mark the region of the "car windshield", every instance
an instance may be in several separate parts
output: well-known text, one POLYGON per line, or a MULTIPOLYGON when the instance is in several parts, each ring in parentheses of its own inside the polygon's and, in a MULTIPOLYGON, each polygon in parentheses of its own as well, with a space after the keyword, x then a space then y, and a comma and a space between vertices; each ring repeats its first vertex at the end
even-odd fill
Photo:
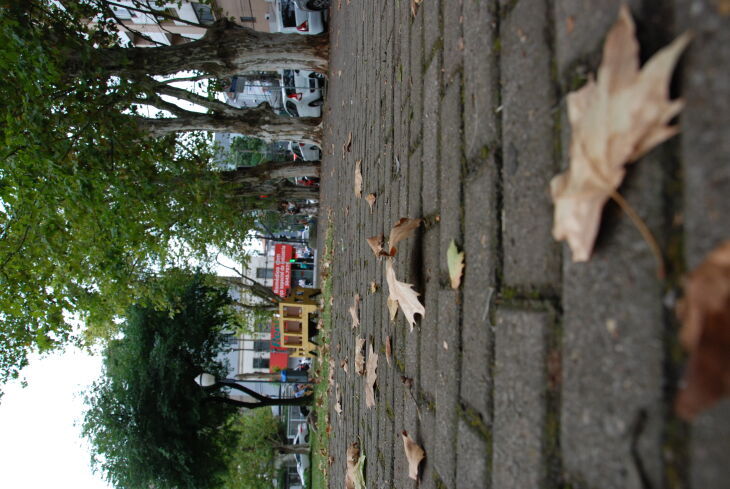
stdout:
POLYGON ((291 95, 296 94, 296 87, 294 74, 294 70, 283 70, 282 79, 282 85, 284 89, 285 93, 287 97, 291 95))

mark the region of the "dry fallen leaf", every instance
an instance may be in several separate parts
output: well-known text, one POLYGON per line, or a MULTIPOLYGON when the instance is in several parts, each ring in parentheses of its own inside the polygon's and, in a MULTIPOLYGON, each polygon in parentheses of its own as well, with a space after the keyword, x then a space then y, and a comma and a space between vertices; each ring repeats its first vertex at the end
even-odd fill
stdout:
POLYGON ((389 312, 389 317, 391 322, 395 320, 397 314, 398 308, 398 301, 393 299, 389 296, 387 299, 387 305, 389 312))
POLYGON ((376 194, 372 193, 369 193, 365 198, 365 199, 369 205, 371 214, 373 211, 373 207, 376 201, 376 194))
POLYGON ((419 219, 401 218, 391 229, 388 241, 389 255, 392 256, 396 255, 397 250, 396 246, 398 242, 411 236, 421 223, 423 221, 419 219))
POLYGON ((348 133, 348 137, 347 141, 343 144, 342 151, 342 155, 343 159, 345 158, 346 154, 347 153, 351 151, 352 143, 352 132, 348 133))
POLYGON ((406 431, 402 431, 402 435, 406 457, 408 461, 409 469, 409 476, 411 479, 418 480, 418 468, 421 461, 425 456, 424 450, 411 438, 406 431))
POLYGON ((374 293, 377 292, 378 288, 378 284, 376 282, 372 281, 371 281, 369 285, 369 289, 370 293, 374 293))
POLYGON ((371 342, 369 349, 366 367, 366 374, 365 393, 366 407, 370 408, 375 406, 375 399, 374 388, 377 378, 377 372, 376 374, 378 359, 378 354, 374 352, 373 346, 371 342))
POLYGON ((335 411, 338 415, 342 413, 341 396, 340 389, 339 391, 339 386, 336 386, 335 391, 336 394, 335 397, 336 400, 334 408, 335 411))
POLYGON ((349 364, 347 359, 343 359, 341 363, 341 367, 346 374, 349 374, 349 364))
POLYGON ((375 256, 379 258, 383 256, 387 256, 387 252, 383 251, 384 234, 379 234, 381 235, 371 237, 366 239, 373 252, 375 256))
POLYGON ((414 314, 420 314, 422 318, 425 314, 425 309, 418 299, 419 294, 412 289, 413 285, 397 281, 393 267, 393 258, 388 258, 385 265, 386 271, 386 281, 388 285, 390 298, 397 302, 410 326, 410 331, 412 331, 415 324, 414 314))
POLYGON ((353 305, 349 308, 349 312, 351 316, 352 320, 352 330, 360 325, 359 312, 360 296, 356 293, 353 299, 353 305))
POLYGON ((420 4, 421 4, 423 0, 411 0, 410 5, 412 16, 416 16, 417 14, 418 8, 420 4))
POLYGON ((567 240, 573 254, 573 261, 586 261, 590 256, 598 230, 603 206, 609 198, 614 197, 625 173, 625 164, 636 160, 651 149, 678 132, 677 127, 666 124, 679 113, 684 103, 680 100, 669 100, 669 84, 673 68, 680 54, 689 41, 689 35, 685 34, 654 55, 639 72, 639 47, 634 35, 634 25, 627 7, 622 6, 618 20, 609 32, 604 45, 603 58, 596 80, 590 79, 584 87, 567 95, 568 114, 572 130, 569 170, 553 178, 551 185, 551 194, 555 204, 553 234, 555 240, 567 240))
POLYGON ((355 489, 355 473, 357 469, 357 464, 360 454, 359 444, 355 442, 348 447, 346 454, 346 465, 345 488, 348 489, 355 489))
POLYGON ((364 349, 366 341, 364 338, 357 338, 356 342, 355 363, 355 370, 358 375, 365 375, 365 364, 364 349))
POLYGON ((332 387, 334 384, 334 373, 335 365, 334 360, 330 357, 328 364, 329 364, 328 383, 328 389, 332 387))
POLYGON ((447 251, 447 262, 452 290, 453 289, 458 289, 460 285, 464 267, 464 252, 459 252, 454 240, 452 240, 447 251))
POLYGON ((357 160, 355 163, 354 191, 356 197, 360 198, 362 194, 362 187, 363 179, 361 171, 361 160, 357 160))
POLYGON ((690 420, 698 413, 714 404, 721 398, 730 394, 730 239, 710 253, 703 262, 688 277, 684 286, 684 297, 678 305, 677 311, 682 325, 680 336, 681 345, 690 353, 688 363, 675 405, 678 415, 685 419, 690 420))
POLYGON ((391 340, 390 336, 386 336, 385 343, 385 350, 386 360, 388 364, 388 366, 391 366, 391 361, 392 351, 391 340))

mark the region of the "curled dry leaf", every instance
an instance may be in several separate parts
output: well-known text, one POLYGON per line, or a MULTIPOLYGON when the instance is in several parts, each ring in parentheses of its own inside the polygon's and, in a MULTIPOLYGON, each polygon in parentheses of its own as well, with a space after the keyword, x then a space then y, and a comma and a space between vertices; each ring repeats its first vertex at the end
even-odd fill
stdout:
POLYGON ((360 455, 360 450, 358 442, 353 442, 348 448, 346 452, 346 464, 345 487, 347 489, 355 489, 355 475, 360 455))
POLYGON ((567 96, 568 114, 572 132, 569 169, 551 180, 551 194, 555 205, 553 235, 556 240, 567 240, 573 254, 573 261, 586 261, 590 257, 598 230, 603 207, 609 198, 614 197, 624 177, 626 163, 633 162, 654 147, 678 132, 677 127, 668 125, 669 121, 679 113, 683 105, 682 100, 669 100, 669 83, 675 63, 689 41, 689 36, 685 34, 657 53, 639 71, 639 47, 634 34, 634 24, 627 7, 622 5, 617 21, 609 32, 604 45, 603 58, 596 80, 590 79, 586 85, 567 96))
POLYGON ((360 325, 359 312, 360 296, 356 293, 353 299, 353 305, 349 308, 349 312, 351 316, 352 320, 352 330, 360 325))
POLYGON ((390 298, 397 302, 410 326, 411 332, 415 324, 415 314, 419 314, 423 317, 425 313, 425 309, 418 299, 419 294, 412 289, 413 285, 406 283, 397 281, 393 267, 393 258, 388 258, 385 265, 386 271, 386 281, 388 285, 390 298))
POLYGON ((376 282, 372 281, 371 281, 369 285, 369 289, 370 293, 374 293, 377 292, 378 288, 378 284, 376 282))
POLYGON ((397 314, 398 308, 398 301, 393 299, 389 296, 387 299, 387 305, 389 312, 389 317, 391 322, 395 320, 397 314))
POLYGON ((355 163, 354 189, 355 196, 360 198, 362 194, 362 187, 363 179, 361 169, 361 160, 357 160, 355 163))
POLYGON ((425 456, 424 450, 410 437, 406 431, 402 431, 402 435, 405 453, 409 467, 409 476, 411 479, 418 480, 418 466, 425 456))
POLYGON ((681 322, 680 341, 690 355, 682 384, 675 403, 675 408, 679 416, 688 420, 723 397, 730 394, 730 239, 709 254, 704 261, 687 278, 684 288, 684 297, 678 305, 677 311, 681 322))
POLYGON ((391 359, 392 353, 391 338, 390 336, 386 336, 385 343, 385 350, 386 360, 388 364, 388 366, 391 366, 391 359))
POLYGON ((458 289, 460 285, 464 267, 464 252, 459 252, 454 240, 452 240, 447 251, 447 262, 451 285, 452 289, 458 289))
POLYGON ((402 240, 411 236, 421 223, 422 219, 401 218, 391 229, 388 242, 389 251, 388 252, 390 256, 394 256, 397 251, 396 244, 402 240))
POLYGON ((378 354, 374 352, 373 346, 371 342, 369 349, 366 367, 366 374, 365 393, 366 407, 370 408, 375 406, 375 399, 374 388, 377 378, 377 372, 378 354))
POLYGON ((336 400, 334 408, 335 411, 339 416, 342 412, 341 395, 339 387, 340 386, 336 386, 335 391, 336 394, 335 397, 336 400))
POLYGON ((358 375, 365 375, 365 364, 364 349, 366 341, 364 338, 357 338, 356 342, 355 363, 355 370, 358 375))
POLYGON ((371 248, 375 256, 379 258, 383 256, 387 256, 387 252, 385 252, 383 248, 384 236, 383 234, 379 234, 381 235, 371 237, 366 239, 367 243, 371 248))
POLYGON ((342 148, 342 155, 343 159, 345 158, 346 154, 347 153, 351 151, 352 143, 352 132, 349 132, 348 137, 342 148))
POLYGON ((343 359, 341 363, 341 367, 346 374, 349 374, 349 364, 347 359, 343 359))
POLYGON ((376 194, 372 193, 369 193, 365 198, 370 208, 370 212, 372 213, 373 212, 373 208, 376 201, 376 194))

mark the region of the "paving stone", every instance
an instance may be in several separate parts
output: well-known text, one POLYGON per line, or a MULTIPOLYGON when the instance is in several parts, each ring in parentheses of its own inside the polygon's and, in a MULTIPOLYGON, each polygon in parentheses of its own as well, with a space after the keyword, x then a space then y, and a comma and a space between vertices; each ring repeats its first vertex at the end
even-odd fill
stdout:
MULTIPOLYGON (((572 477, 585 481, 589 486, 633 488, 643 487, 631 447, 639 454, 645 476, 658 485, 661 462, 660 456, 662 421, 663 316, 660 284, 656 277, 656 264, 633 226, 612 207, 604 215, 600 244, 589 263, 574 264, 565 256, 563 294, 563 353, 561 443, 565 471, 572 477), (641 430, 634 429, 644 416, 647 420, 641 430)), ((640 161, 622 191, 627 200, 642 210, 650 225, 656 222, 661 181, 661 173, 647 161, 640 161)))
POLYGON ((443 55, 444 81, 445 85, 453 83, 455 72, 462 67, 464 47, 463 26, 464 21, 462 12, 463 4, 463 0, 443 1, 443 24, 449 28, 444 28, 443 32, 444 48, 443 46, 444 57, 443 55))
MULTIPOLYGON (((693 40, 688 49, 682 69, 682 97, 687 101, 681 116, 680 148, 684 183, 684 232, 685 259, 690 270, 700 264, 707 253, 729 237, 727 224, 730 213, 730 167, 727 163, 730 147, 730 81, 727 74, 730 63, 730 27, 728 18, 714 14, 715 5, 711 2, 682 0, 676 3, 675 16, 678 20, 678 31, 693 30, 693 40)), ((692 426, 690 449, 691 487, 713 489, 728 488, 727 455, 730 451, 730 402, 725 401, 697 417, 692 426)))
POLYGON ((428 63, 435 56, 439 58, 443 47, 443 42, 441 28, 441 20, 442 0, 431 0, 427 2, 422 2, 418 10, 418 15, 423 16, 424 26, 424 48, 425 62, 428 63))
POLYGON ((485 161, 489 155, 495 152, 499 138, 496 111, 499 104, 499 94, 497 88, 499 77, 499 50, 495 49, 497 21, 492 11, 491 3, 479 0, 463 0, 464 70, 464 97, 463 101, 464 115, 465 153, 468 160, 480 158, 485 161))
POLYGON ((441 176, 439 172, 440 157, 439 150, 439 122, 441 97, 440 72, 441 65, 440 60, 435 60, 429 67, 424 76, 423 135, 423 174, 422 197, 424 215, 431 215, 439 210, 439 193, 440 187, 438 183, 441 176))
POLYGON ((455 487, 462 488, 470 488, 489 487, 490 475, 488 471, 489 448, 486 441, 480 436, 463 420, 459 420, 458 425, 457 464, 456 484, 455 487))
POLYGON ((430 372, 436 379, 435 403, 436 421, 435 425, 437 438, 434 455, 434 464, 443 483, 448 487, 455 487, 456 467, 456 450, 458 405, 458 399, 460 379, 455 373, 459 372, 459 362, 460 340, 459 328, 460 314, 460 296, 457 291, 449 290, 442 290, 439 295, 438 324, 438 336, 436 348, 437 366, 439 370, 430 372))
POLYGON ((410 38, 410 75, 407 82, 410 89, 411 112, 410 123, 410 145, 413 149, 420 141, 422 136, 423 110, 423 67, 424 59, 423 36, 423 15, 418 15, 412 21, 409 34, 410 38))
POLYGON ((502 309, 497 312, 496 341, 494 437, 494 452, 492 486, 496 488, 511 487, 545 487, 545 455, 543 451, 545 431, 546 355, 546 341, 547 331, 550 326, 550 319, 547 313, 502 309))
POLYGON ((504 280, 506 285, 542 289, 554 287, 560 278, 560 260, 559 249, 552 237, 552 208, 548 185, 556 172, 554 152, 553 108, 556 102, 552 89, 549 40, 546 36, 548 19, 546 5, 543 0, 521 0, 512 10, 508 17, 501 25, 501 68, 503 112, 503 168, 504 202, 503 220, 504 280))
POLYGON ((477 410, 486 423, 489 418, 489 399, 491 387, 490 367, 492 363, 493 335, 490 323, 490 311, 493 307, 495 296, 495 269, 498 257, 496 247, 498 228, 496 198, 496 168, 492 166, 483 166, 467 180, 465 187, 465 211, 464 226, 468 231, 464 236, 465 267, 463 283, 464 316, 462 326, 462 371, 461 398, 472 408, 477 410))

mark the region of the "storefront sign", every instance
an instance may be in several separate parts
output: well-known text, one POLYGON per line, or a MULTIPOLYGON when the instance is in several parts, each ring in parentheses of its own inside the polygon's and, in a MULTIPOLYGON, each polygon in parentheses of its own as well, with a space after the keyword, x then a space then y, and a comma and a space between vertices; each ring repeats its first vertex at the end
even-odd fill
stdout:
POLYGON ((273 277, 273 284, 272 288, 273 292, 281 297, 287 297, 291 285, 291 265, 290 261, 294 253, 293 246, 284 244, 276 244, 275 249, 273 277))

